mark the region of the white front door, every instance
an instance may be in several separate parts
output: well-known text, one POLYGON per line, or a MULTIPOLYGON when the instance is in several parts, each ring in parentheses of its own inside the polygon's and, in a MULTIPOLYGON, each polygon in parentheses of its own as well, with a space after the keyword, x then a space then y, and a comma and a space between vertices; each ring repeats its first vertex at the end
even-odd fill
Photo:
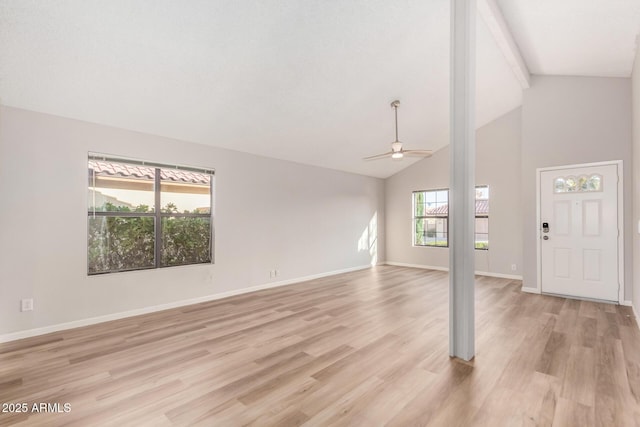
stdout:
POLYGON ((540 176, 540 228, 541 248, 541 292, 570 296, 611 301, 618 301, 619 284, 618 269, 618 165, 612 165, 581 167, 541 171, 540 176))

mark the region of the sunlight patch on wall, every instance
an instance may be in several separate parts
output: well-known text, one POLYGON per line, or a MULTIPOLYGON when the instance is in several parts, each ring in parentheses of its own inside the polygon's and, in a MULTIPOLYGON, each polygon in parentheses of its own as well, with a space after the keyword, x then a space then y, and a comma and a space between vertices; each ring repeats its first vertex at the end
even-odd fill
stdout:
POLYGON ((370 262, 372 266, 377 264, 378 260, 377 241, 378 234, 377 229, 377 211, 372 217, 368 224, 363 231, 359 239, 358 244, 358 251, 368 251, 371 257, 371 261, 370 262))

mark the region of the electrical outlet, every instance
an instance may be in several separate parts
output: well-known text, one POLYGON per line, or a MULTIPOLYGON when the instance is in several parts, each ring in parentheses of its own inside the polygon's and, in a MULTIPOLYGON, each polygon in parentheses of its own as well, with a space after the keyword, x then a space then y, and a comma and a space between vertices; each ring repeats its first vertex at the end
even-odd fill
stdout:
POLYGON ((31 311, 33 310, 33 299, 22 299, 21 302, 21 310, 22 312, 31 311))
POLYGON ((516 264, 512 264, 511 266, 511 270, 514 271, 518 270, 517 269, 517 265, 516 264))

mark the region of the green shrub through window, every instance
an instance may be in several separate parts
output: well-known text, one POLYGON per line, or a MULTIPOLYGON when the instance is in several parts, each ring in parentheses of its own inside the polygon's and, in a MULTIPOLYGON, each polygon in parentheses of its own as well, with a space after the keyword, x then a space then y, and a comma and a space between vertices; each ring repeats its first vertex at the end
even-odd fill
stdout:
POLYGON ((212 225, 213 171, 192 168, 174 167, 109 158, 90 154, 88 162, 88 274, 94 274, 212 262, 212 225))

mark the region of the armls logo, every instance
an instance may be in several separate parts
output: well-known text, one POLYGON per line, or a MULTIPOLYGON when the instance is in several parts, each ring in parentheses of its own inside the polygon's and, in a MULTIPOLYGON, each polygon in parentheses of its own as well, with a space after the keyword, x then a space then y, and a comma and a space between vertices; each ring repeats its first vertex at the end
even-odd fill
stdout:
POLYGON ((31 409, 31 413, 67 413, 71 412, 71 403, 46 403, 42 402, 40 403, 33 403, 31 409))

